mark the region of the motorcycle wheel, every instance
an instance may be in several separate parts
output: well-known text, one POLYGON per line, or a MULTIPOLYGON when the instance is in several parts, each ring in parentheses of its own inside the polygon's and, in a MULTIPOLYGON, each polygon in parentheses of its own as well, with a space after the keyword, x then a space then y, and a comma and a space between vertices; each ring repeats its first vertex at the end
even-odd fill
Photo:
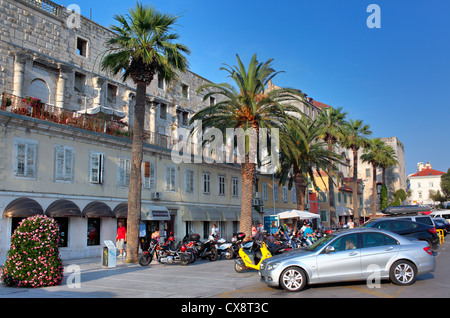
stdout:
POLYGON ((209 257, 209 261, 216 261, 218 256, 218 253, 216 249, 212 249, 211 252, 210 256, 209 257))
POLYGON ((189 259, 185 258, 182 258, 180 261, 180 265, 186 266, 187 265, 190 263, 189 259))
POLYGON ((241 273, 245 271, 246 269, 246 267, 239 264, 240 263, 235 262, 235 263, 234 267, 236 272, 239 273, 241 273))
POLYGON ((233 250, 230 248, 228 248, 225 252, 225 258, 228 259, 233 259, 234 255, 233 250))
POLYGON ((139 264, 142 266, 146 266, 150 264, 152 260, 152 255, 149 253, 145 253, 147 254, 142 255, 139 260, 139 264))

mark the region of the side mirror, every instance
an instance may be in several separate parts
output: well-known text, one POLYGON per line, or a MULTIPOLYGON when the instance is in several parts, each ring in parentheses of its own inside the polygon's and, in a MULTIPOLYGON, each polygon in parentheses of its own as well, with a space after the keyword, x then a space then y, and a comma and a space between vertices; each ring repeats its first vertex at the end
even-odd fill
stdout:
POLYGON ((327 246, 325 250, 325 253, 328 254, 335 251, 335 250, 334 246, 327 246))

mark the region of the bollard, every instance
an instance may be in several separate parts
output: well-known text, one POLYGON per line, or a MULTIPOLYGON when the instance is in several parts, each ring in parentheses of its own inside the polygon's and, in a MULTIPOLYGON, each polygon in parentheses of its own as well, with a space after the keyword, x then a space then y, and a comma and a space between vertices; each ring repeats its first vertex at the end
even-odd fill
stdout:
POLYGON ((439 241, 441 246, 445 241, 444 236, 444 231, 442 229, 438 229, 436 230, 439 236, 439 241))

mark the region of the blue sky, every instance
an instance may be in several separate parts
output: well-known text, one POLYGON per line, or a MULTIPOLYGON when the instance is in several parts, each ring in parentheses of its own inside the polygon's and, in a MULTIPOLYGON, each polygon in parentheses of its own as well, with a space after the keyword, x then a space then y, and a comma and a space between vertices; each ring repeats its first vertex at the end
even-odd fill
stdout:
MULTIPOLYGON (((177 29, 181 36, 179 41, 188 46, 193 53, 189 56, 190 70, 214 82, 225 82, 226 73, 219 70, 223 62, 234 66, 236 53, 247 63, 255 52, 261 62, 273 57, 275 70, 284 71, 275 78, 274 83, 280 86, 298 88, 316 100, 337 107, 342 107, 352 119, 358 118, 370 125, 374 137, 386 137, 397 136, 405 148, 406 174, 415 173, 418 161, 431 162, 433 168, 446 172, 450 165, 450 0, 348 0, 342 1, 330 0, 260 1, 248 0, 207 1, 203 0, 156 0, 150 3, 162 11, 181 15, 177 29), (373 3, 379 5, 381 12, 381 29, 370 29, 365 22, 371 13, 366 12, 368 5, 373 3)), ((92 8, 92 19, 101 25, 108 26, 115 23, 113 16, 117 13, 125 13, 137 1, 99 0, 56 0, 60 5, 78 4, 82 15, 89 17, 92 8)))

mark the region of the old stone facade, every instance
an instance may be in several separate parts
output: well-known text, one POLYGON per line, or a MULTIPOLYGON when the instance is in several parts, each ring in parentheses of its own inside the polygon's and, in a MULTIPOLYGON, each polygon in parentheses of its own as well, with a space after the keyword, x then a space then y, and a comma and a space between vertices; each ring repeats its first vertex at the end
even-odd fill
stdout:
MULTIPOLYGON (((135 87, 131 81, 123 82, 100 69, 99 63, 106 50, 105 42, 112 35, 111 31, 81 15, 79 28, 68 23, 73 12, 48 0, 0 0, 0 91, 2 95, 0 107, 0 264, 4 263, 12 232, 22 218, 34 213, 44 214, 57 218, 62 231, 61 252, 63 259, 99 256, 105 240, 114 240, 118 220, 126 220, 131 142, 128 129, 133 123, 135 87), (105 115, 97 117, 85 114, 97 114, 98 110, 105 115)), ((190 71, 178 75, 180 80, 165 84, 156 77, 147 90, 146 129, 144 151, 141 225, 145 235, 157 228, 174 232, 177 239, 192 231, 207 237, 213 223, 218 225, 222 236, 229 239, 239 229, 241 193, 240 167, 234 164, 174 163, 171 157, 171 149, 178 139, 176 127, 186 127, 193 113, 215 101, 211 98, 205 101, 196 89, 210 81, 190 71)), ((295 208, 295 196, 277 187, 277 194, 284 198, 277 202, 271 201, 272 193, 264 203, 279 210, 295 208)), ((272 177, 261 175, 258 180, 272 185, 272 177)), ((254 212, 254 222, 260 221, 261 213, 254 212)))

